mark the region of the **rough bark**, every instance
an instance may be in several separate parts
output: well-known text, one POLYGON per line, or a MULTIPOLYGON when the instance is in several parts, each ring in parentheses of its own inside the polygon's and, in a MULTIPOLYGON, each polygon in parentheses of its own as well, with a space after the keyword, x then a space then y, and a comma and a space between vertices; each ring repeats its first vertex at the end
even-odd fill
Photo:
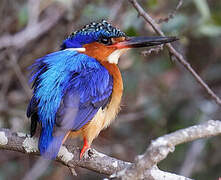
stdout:
MULTIPOLYGON (((181 179, 188 179, 188 178, 178 175, 162 171, 158 169, 156 165, 161 161, 167 157, 168 153, 175 151, 175 146, 184 143, 196 140, 197 139, 209 137, 214 136, 221 134, 221 121, 217 120, 211 120, 203 124, 192 126, 188 128, 179 130, 169 134, 163 136, 158 138, 152 142, 143 155, 137 156, 134 163, 128 162, 123 161, 106 155, 102 153, 98 152, 94 149, 90 149, 85 157, 81 161, 79 158, 80 148, 70 145, 66 145, 62 146, 57 157, 56 161, 60 162, 71 169, 74 175, 74 167, 77 166, 89 169, 102 174, 111 175, 110 178, 133 179, 172 179, 176 180, 181 179)), ((10 150, 28 154, 39 155, 39 153, 37 145, 38 143, 36 138, 30 138, 30 136, 23 133, 16 132, 12 132, 8 129, 4 129, 0 128, 0 149, 10 150)))

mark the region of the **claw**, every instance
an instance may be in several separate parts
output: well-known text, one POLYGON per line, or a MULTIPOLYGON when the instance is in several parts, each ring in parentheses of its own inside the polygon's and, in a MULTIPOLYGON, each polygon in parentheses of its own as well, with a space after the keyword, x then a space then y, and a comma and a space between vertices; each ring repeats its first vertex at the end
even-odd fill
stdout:
POLYGON ((86 138, 84 138, 84 144, 82 149, 80 153, 80 159, 82 159, 82 157, 83 157, 85 153, 90 147, 88 143, 86 138))

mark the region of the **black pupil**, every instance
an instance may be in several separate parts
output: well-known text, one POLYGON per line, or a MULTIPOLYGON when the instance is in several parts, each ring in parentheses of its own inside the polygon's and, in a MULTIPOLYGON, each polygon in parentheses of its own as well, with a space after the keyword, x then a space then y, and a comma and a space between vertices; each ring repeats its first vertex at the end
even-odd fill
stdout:
POLYGON ((101 38, 100 41, 101 43, 109 45, 111 44, 111 39, 105 38, 101 38))

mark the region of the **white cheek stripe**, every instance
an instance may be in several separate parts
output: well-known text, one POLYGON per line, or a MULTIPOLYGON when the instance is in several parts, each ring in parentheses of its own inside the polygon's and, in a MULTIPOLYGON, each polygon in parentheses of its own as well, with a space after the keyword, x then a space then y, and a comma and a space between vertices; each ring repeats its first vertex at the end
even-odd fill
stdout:
POLYGON ((118 49, 113 52, 109 55, 107 59, 109 63, 112 63, 117 64, 120 56, 129 49, 127 48, 123 49, 118 49))
POLYGON ((85 52, 87 50, 84 48, 67 48, 66 50, 72 51, 85 52))

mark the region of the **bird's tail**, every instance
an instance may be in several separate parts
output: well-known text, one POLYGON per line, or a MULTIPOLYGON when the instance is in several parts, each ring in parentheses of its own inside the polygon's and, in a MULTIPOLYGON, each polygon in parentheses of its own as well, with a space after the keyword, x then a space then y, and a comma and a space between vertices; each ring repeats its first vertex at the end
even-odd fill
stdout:
POLYGON ((55 159, 57 155, 62 144, 62 142, 65 136, 65 132, 60 132, 58 136, 53 136, 52 134, 53 130, 54 129, 48 126, 46 127, 42 127, 41 134, 39 140, 39 145, 38 143, 39 150, 41 155, 47 159, 55 159))

